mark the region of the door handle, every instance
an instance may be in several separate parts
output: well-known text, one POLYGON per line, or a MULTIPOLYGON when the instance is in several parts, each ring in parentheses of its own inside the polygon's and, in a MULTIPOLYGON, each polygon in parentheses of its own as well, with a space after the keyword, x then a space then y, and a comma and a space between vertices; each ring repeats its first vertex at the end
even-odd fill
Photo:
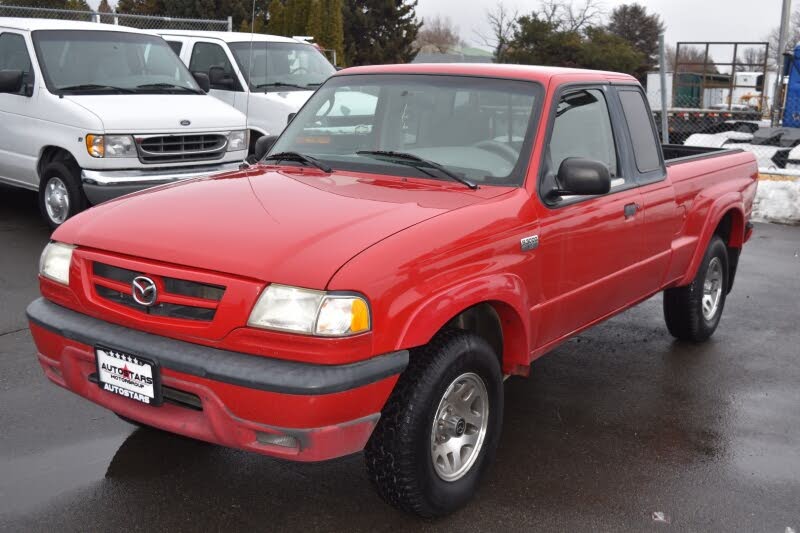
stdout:
POLYGON ((626 204, 624 207, 624 215, 626 219, 633 217, 640 208, 639 204, 633 203, 629 203, 631 204, 626 204))

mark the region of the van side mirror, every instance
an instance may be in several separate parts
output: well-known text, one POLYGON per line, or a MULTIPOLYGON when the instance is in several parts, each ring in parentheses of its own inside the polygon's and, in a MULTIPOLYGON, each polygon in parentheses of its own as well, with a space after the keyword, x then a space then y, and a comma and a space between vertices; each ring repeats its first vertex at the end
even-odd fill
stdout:
POLYGON ((550 193, 551 196, 580 195, 601 195, 609 192, 611 185, 611 179, 608 167, 602 162, 590 159, 572 157, 564 159, 558 170, 557 179, 562 188, 554 190, 550 193))
POLYGON ((234 86, 234 82, 231 76, 227 75, 223 67, 219 66, 213 66, 209 68, 208 75, 211 89, 233 90, 234 86))
POLYGON ((278 136, 263 136, 258 138, 255 144, 254 154, 257 161, 259 161, 265 157, 278 138, 278 136))
POLYGON ((23 72, 20 70, 0 70, 0 93, 19 93, 23 85, 23 72))
POLYGON ((208 93, 210 89, 210 80, 208 74, 201 72, 191 72, 200 89, 206 93, 208 93))
POLYGON ((297 114, 297 112, 291 112, 293 113, 289 113, 287 117, 287 125, 292 122, 292 121, 295 117, 297 114))

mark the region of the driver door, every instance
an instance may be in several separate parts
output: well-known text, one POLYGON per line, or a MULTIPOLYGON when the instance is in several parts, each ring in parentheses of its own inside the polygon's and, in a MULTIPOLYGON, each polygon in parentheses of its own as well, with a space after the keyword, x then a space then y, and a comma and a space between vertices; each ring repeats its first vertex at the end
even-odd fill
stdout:
POLYGON ((207 74, 210 81, 210 89, 209 94, 244 112, 246 107, 246 94, 232 59, 228 54, 226 48, 217 42, 198 40, 193 45, 189 62, 189 69, 192 73, 199 72, 207 74))
POLYGON ((533 321, 539 328, 538 348, 554 342, 606 316, 642 296, 639 285, 630 282, 631 271, 642 257, 641 216, 638 210, 642 203, 636 183, 621 160, 619 140, 624 138, 612 118, 612 101, 604 86, 566 90, 560 98, 548 141, 540 186, 540 224, 538 256, 542 274, 538 312, 534 312, 533 321), (547 201, 547 193, 557 186, 557 172, 562 161, 568 157, 581 157, 601 161, 608 166, 612 177, 612 189, 605 195, 593 197, 567 196, 547 201))

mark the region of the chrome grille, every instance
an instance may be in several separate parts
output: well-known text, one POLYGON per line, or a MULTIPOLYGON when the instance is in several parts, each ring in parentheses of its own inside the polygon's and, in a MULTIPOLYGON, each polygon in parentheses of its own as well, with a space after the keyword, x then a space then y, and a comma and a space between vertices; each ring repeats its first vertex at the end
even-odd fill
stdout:
POLYGON ((140 160, 144 163, 161 163, 199 161, 219 159, 223 156, 227 147, 227 136, 219 134, 194 134, 192 135, 178 135, 137 137, 136 142, 140 160))

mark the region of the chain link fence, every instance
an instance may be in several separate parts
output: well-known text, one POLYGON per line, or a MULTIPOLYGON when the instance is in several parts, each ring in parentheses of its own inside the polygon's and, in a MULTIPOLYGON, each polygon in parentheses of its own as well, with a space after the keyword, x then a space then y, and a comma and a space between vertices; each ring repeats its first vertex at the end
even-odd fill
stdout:
POLYGON ((4 5, 0 4, 0 17, 40 18, 101 23, 155 30, 167 29, 217 31, 232 31, 232 17, 222 20, 194 19, 117 13, 102 13, 95 11, 80 11, 22 6, 4 5))
POLYGON ((800 175, 800 99, 787 99, 773 122, 771 114, 772 100, 762 91, 743 92, 732 97, 724 90, 715 95, 707 93, 701 98, 691 95, 668 95, 666 114, 668 136, 664 136, 660 84, 648 84, 647 93, 659 134, 664 142, 683 145, 705 147, 740 149, 751 152, 756 156, 761 173, 800 175))

